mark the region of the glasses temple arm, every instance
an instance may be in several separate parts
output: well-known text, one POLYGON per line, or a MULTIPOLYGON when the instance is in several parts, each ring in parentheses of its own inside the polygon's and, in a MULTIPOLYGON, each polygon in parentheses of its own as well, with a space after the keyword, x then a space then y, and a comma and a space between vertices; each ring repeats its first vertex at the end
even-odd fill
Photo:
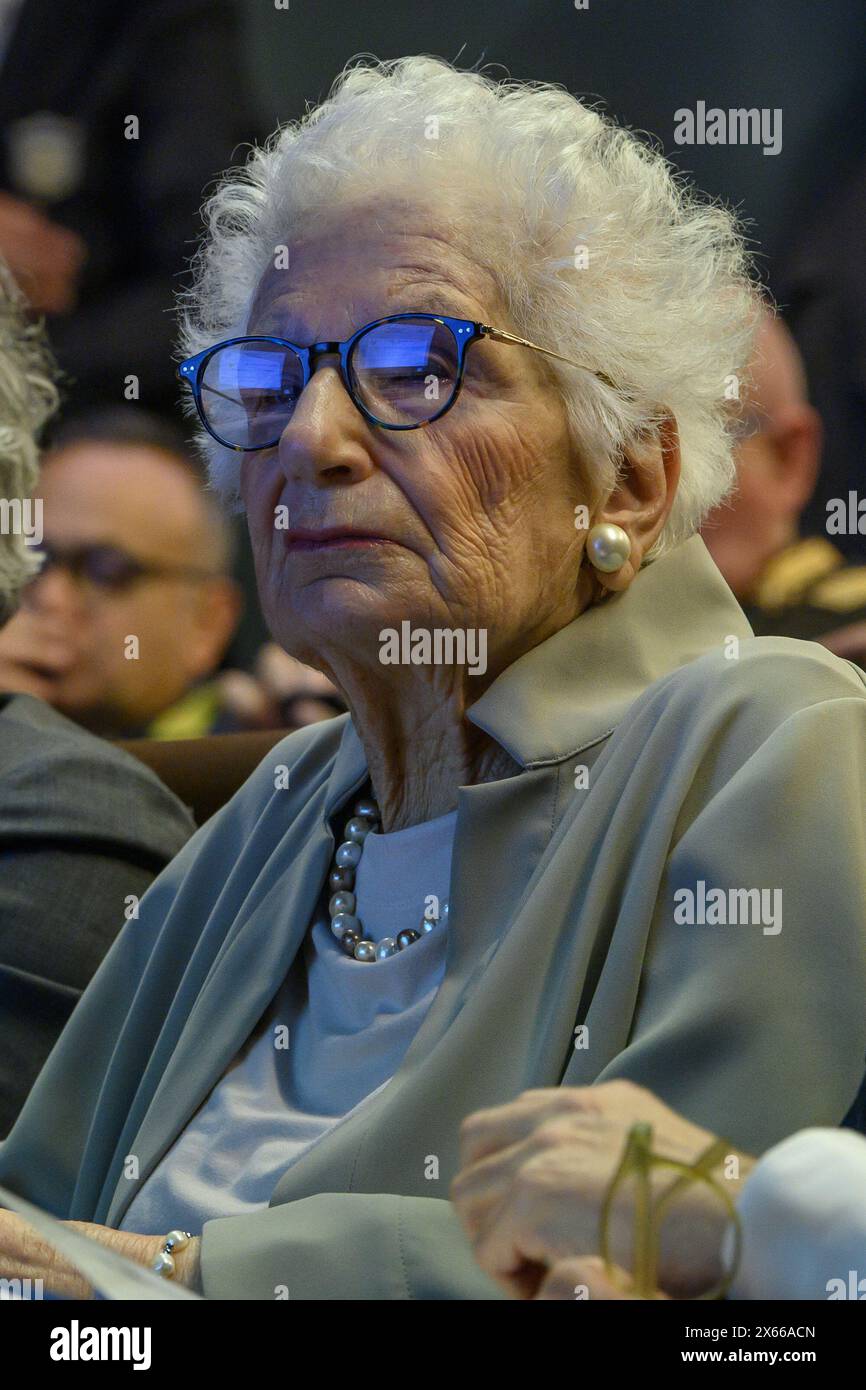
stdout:
POLYGON ((482 325, 482 332, 493 340, 527 347, 540 352, 581 370, 588 371, 612 389, 617 389, 614 382, 604 373, 560 354, 552 350, 542 347, 516 335, 484 325, 482 325))

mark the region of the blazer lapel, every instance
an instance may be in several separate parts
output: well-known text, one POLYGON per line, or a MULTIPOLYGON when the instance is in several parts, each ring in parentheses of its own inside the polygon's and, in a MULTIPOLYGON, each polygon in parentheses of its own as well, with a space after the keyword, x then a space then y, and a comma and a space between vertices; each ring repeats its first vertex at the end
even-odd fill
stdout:
POLYGON ((131 1146, 122 1138, 118 1148, 138 1158, 138 1175, 134 1181, 117 1172, 125 1154, 117 1154, 106 1188, 112 1195, 106 1221, 116 1227, 136 1193, 203 1102, 262 1017, 291 966, 307 930, 332 859, 334 839, 327 821, 368 777, 362 749, 349 720, 324 794, 298 814, 279 852, 281 868, 269 890, 245 919, 236 920, 183 1026, 173 1053, 150 1099, 131 1146))

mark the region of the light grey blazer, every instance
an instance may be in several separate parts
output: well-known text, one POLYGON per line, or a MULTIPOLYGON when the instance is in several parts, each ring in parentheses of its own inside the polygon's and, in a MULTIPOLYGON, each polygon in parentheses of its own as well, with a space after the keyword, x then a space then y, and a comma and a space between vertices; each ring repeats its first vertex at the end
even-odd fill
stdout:
MULTIPOLYGON (((265 1211, 206 1222, 201 1246, 204 1293, 216 1298, 488 1298, 498 1292, 477 1269, 446 1197, 458 1160, 458 1126, 468 1112, 509 1100, 528 1087, 583 1085, 624 1076, 647 1086, 692 1120, 757 1153, 802 1126, 839 1124, 857 1091, 866 1047, 866 692, 860 671, 813 644, 754 637, 698 537, 643 570, 629 591, 584 614, 505 670, 467 715, 508 750, 523 770, 511 778, 459 790, 446 977, 397 1074, 368 1107, 332 1132, 284 1173, 265 1211), (782 890, 781 931, 751 921, 714 925, 677 921, 674 893, 704 888, 782 890)), ((293 962, 322 887, 348 803, 367 778, 364 751, 348 716, 300 730, 278 745, 224 810, 202 828, 154 883, 81 1000, 0 1154, 0 1182, 62 1216, 117 1225, 135 1193, 245 1042, 293 962), (289 767, 289 789, 274 789, 280 763, 289 767)))

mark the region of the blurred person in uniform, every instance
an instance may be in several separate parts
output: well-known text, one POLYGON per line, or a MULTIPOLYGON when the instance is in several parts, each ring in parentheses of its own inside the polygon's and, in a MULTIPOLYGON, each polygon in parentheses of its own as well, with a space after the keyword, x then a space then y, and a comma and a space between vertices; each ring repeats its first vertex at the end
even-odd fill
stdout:
POLYGON ((749 375, 750 384, 744 410, 743 435, 737 449, 737 490, 710 513, 700 532, 712 556, 743 608, 756 635, 776 635, 819 641, 840 656, 866 661, 866 567, 850 564, 828 535, 800 537, 800 517, 814 491, 820 470, 823 434, 821 418, 809 401, 805 371, 796 343, 783 321, 768 311, 758 332, 749 375))
MULTIPOLYGON (((830 197, 809 224, 804 225, 781 260, 776 273, 777 295, 804 360, 812 399, 824 423, 826 439, 819 482, 801 518, 803 535, 824 534, 828 502, 859 488, 863 496, 863 463, 866 452, 866 264, 861 249, 866 241, 866 161, 861 161, 848 183, 830 197)), ((836 544, 849 560, 866 561, 866 524, 840 532, 836 544)))
MULTIPOLYGON (((137 915, 137 903, 156 876, 181 849, 196 827, 188 811, 151 771, 129 755, 79 728, 33 693, 17 692, 0 676, 0 1139, 8 1132, 75 1005, 125 921, 137 915)), ((37 434, 56 404, 55 373, 40 329, 31 322, 12 278, 0 262, 0 495, 7 504, 0 533, 0 626, 11 620, 35 562, 23 524, 37 476, 37 434)))
POLYGON ((34 694, 95 733, 116 737, 188 738, 206 734, 217 725, 221 711, 220 689, 213 679, 240 617, 241 593, 231 574, 230 531, 219 503, 204 487, 179 430, 131 405, 101 412, 61 426, 44 458, 38 493, 43 503, 42 569, 23 592, 20 611, 0 634, 0 686, 34 694))

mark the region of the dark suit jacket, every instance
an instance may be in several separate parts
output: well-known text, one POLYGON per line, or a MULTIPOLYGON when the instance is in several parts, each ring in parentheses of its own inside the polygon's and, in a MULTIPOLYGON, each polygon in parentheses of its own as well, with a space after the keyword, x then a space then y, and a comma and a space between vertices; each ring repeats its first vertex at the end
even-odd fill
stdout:
POLYGON ((150 770, 129 755, 81 729, 43 702, 28 695, 0 695, 0 1137, 8 1133, 33 1083, 78 1000, 134 905, 155 877, 188 840, 195 827, 189 812, 150 770))
POLYGON ((236 0, 137 0, 133 5, 111 0, 76 0, 72 5, 50 0, 24 0, 0 68, 0 188, 26 197, 13 181, 9 153, 10 129, 19 118, 46 111, 74 119, 84 140, 84 171, 79 189, 46 210, 56 221, 80 233, 90 248, 77 311, 51 320, 52 342, 62 367, 77 380, 76 403, 118 402, 127 373, 139 375, 142 404, 157 408, 174 405, 179 394, 172 363, 174 324, 170 308, 200 225, 197 216, 206 185, 244 153, 235 146, 256 136, 245 95, 241 29, 236 0), (125 139, 124 122, 130 114, 139 119, 139 139, 125 139))

